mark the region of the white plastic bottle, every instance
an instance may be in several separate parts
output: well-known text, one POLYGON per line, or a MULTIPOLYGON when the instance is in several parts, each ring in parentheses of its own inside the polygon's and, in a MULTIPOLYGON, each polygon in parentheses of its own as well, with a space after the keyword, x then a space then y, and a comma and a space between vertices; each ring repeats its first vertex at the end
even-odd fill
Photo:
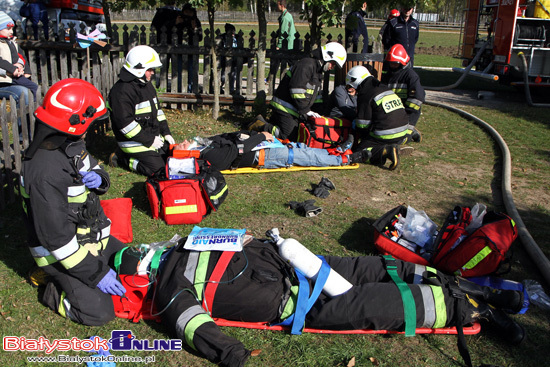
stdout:
MULTIPOLYGON (((285 260, 289 262, 291 266, 301 271, 307 278, 315 280, 322 265, 322 260, 315 255, 309 250, 295 239, 284 239, 279 236, 278 228, 274 228, 267 232, 267 233, 279 247, 279 253, 285 260)), ((331 269, 326 282, 323 287, 323 292, 332 297, 346 293, 353 285, 335 271, 331 269)))

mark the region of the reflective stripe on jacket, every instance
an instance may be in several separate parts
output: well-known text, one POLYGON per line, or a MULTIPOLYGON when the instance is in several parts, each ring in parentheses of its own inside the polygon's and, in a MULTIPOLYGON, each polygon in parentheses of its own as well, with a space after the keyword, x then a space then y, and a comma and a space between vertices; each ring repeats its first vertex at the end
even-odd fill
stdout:
POLYGON ((110 221, 105 215, 100 205, 98 196, 106 192, 110 185, 109 175, 98 164, 97 160, 87 153, 83 139, 54 150, 39 149, 32 159, 23 162, 21 181, 21 193, 24 199, 24 208, 28 218, 30 240, 29 245, 32 255, 39 266, 47 266, 59 262, 68 273, 93 288, 109 269, 107 265, 96 257, 107 245, 110 234, 110 221), (83 171, 95 171, 102 179, 102 185, 96 189, 89 189, 83 184, 80 173, 83 171))
POLYGON ((162 138, 166 135, 171 135, 165 115, 160 106, 154 86, 149 82, 145 83, 140 79, 136 78, 123 68, 121 71, 120 78, 112 88, 109 94, 108 101, 109 107, 111 111, 111 119, 115 136, 122 151, 126 153, 137 153, 147 151, 157 151, 151 147, 154 141, 157 136, 162 138))

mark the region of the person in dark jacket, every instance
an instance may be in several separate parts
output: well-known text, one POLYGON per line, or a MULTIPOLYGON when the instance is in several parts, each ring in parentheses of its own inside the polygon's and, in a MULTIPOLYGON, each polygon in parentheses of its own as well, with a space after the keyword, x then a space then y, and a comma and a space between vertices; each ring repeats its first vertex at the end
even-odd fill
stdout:
POLYGON ((34 111, 37 123, 32 143, 25 153, 21 177, 21 194, 24 199, 29 238, 28 245, 36 263, 48 276, 49 281, 41 298, 42 303, 70 320, 87 325, 103 325, 115 317, 111 295, 122 295, 126 292, 112 268, 114 254, 125 246, 110 234, 111 223, 100 206, 99 195, 106 193, 110 186, 109 175, 87 151, 83 138, 90 125, 97 119, 105 118, 108 112, 100 92, 91 84, 82 80, 69 78, 56 83, 45 94, 43 104, 34 111))
POLYGON ((298 134, 299 122, 304 121, 311 117, 317 118, 322 116, 316 112, 312 111, 312 107, 320 95, 322 84, 323 72, 331 70, 337 66, 343 67, 347 54, 343 46, 336 42, 331 42, 312 51, 312 56, 300 60, 288 70, 275 92, 270 104, 273 111, 271 118, 268 124, 257 121, 248 126, 249 130, 267 131, 277 138, 296 141, 298 134))
POLYGON ((128 52, 125 63, 119 74, 119 79, 112 88, 108 96, 109 107, 112 111, 111 118, 114 133, 119 147, 110 157, 109 162, 110 166, 120 166, 146 176, 163 175, 165 170, 165 165, 169 150, 169 145, 175 143, 170 131, 165 115, 160 106, 156 91, 151 81, 155 68, 162 66, 158 53, 149 46, 141 45, 133 48, 128 52))
POLYGON ((353 45, 352 52, 358 52, 359 37, 363 37, 363 44, 360 53, 369 53, 369 40, 367 27, 365 23, 364 18, 366 16, 367 2, 363 2, 360 9, 353 11, 346 16, 345 25, 345 45, 346 49, 350 49, 348 48, 353 45))
POLYGON ((396 43, 389 51, 386 56, 382 76, 381 82, 393 90, 401 99, 409 118, 410 129, 413 131, 411 137, 412 141, 421 142, 421 134, 416 128, 417 123, 421 113, 421 107, 425 100, 425 91, 420 82, 420 78, 413 68, 407 53, 402 45, 396 43))
POLYGON ((272 147, 262 147, 263 142, 273 142, 274 138, 269 132, 242 131, 213 136, 205 139, 200 139, 200 145, 195 142, 186 141, 175 146, 174 149, 185 150, 200 150, 200 158, 206 160, 215 168, 220 171, 244 167, 277 168, 289 167, 293 165, 323 167, 345 165, 364 162, 365 158, 362 152, 352 153, 350 149, 353 144, 353 135, 344 142, 334 149, 329 150, 309 147, 302 143, 289 143, 284 146, 279 145, 272 147))
POLYGON ((365 66, 355 66, 347 74, 359 75, 355 80, 347 83, 357 89, 357 115, 353 123, 358 141, 354 151, 365 150, 371 153, 370 163, 375 165, 384 166, 388 159, 392 162, 388 167, 391 171, 399 166, 399 146, 407 141, 412 133, 409 129, 409 119, 400 98, 389 88, 380 84, 368 71, 365 66))
MULTIPOLYGON (((225 57, 221 56, 219 61, 220 65, 221 79, 220 89, 226 85, 226 71, 227 69, 229 91, 231 95, 240 93, 239 87, 241 83, 237 83, 237 75, 239 75, 242 70, 242 62, 239 64, 237 57, 225 57)), ((229 23, 224 24, 225 33, 216 38, 218 39, 222 48, 232 48, 236 49, 238 46, 238 41, 236 33, 236 29, 234 25, 229 23)), ((223 94, 225 90, 221 89, 220 93, 223 94)))
POLYGON ((385 50, 389 50, 394 44, 402 44, 411 60, 411 64, 414 64, 414 60, 415 46, 419 37, 419 22, 411 16, 414 10, 414 6, 412 5, 403 5, 399 16, 388 21, 383 33, 382 41, 385 50))
MULTIPOLYGON (((236 321, 277 323, 295 314, 302 284, 307 291, 314 288, 314 280, 304 278, 300 281, 295 270, 279 253, 276 244, 248 237, 241 252, 211 251, 192 251, 185 249, 185 238, 169 252, 160 266, 154 301, 165 325, 171 329, 173 334, 210 361, 221 366, 243 367, 252 353, 243 343, 224 334, 212 318, 219 318, 236 321), (220 273, 218 278, 212 273, 220 273)), ((332 298, 322 291, 305 317, 305 327, 329 330, 354 330, 358 329, 401 330, 405 328, 405 310, 416 313, 413 327, 437 328, 467 324, 486 317, 513 343, 520 343, 525 337, 525 330, 500 309, 509 308, 516 312, 522 308, 523 293, 515 291, 495 291, 488 287, 481 287, 464 279, 446 275, 433 268, 378 256, 345 257, 325 256, 327 264, 351 284, 351 288, 332 298), (400 292, 390 276, 390 268, 395 269, 397 276, 408 285, 412 295, 411 303, 404 303, 400 292)), ((145 255, 131 250, 122 255, 121 273, 134 274, 137 262, 145 255)))
MULTIPOLYGON (((157 8, 154 16, 152 20, 151 25, 155 30, 157 39, 157 44, 160 44, 162 41, 163 33, 166 35, 166 44, 172 44, 172 33, 173 29, 176 25, 176 22, 181 23, 182 20, 181 15, 181 10, 175 6, 175 0, 166 0, 163 7, 157 8), (163 32, 163 27, 165 28, 163 32)), ((181 42, 181 34, 177 36, 180 38, 179 42, 181 42)))
POLYGON ((351 121, 356 117, 357 111, 357 96, 355 88, 348 85, 338 85, 333 91, 330 96, 329 101, 329 116, 333 118, 343 118, 347 119, 351 121))

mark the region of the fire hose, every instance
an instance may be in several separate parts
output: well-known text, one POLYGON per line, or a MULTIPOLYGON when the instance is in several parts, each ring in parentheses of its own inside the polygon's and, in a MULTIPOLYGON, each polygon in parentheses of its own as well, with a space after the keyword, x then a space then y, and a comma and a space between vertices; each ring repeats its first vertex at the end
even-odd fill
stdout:
POLYGON ((479 118, 461 109, 436 102, 426 101, 426 104, 438 107, 444 108, 457 114, 464 118, 472 121, 489 133, 500 149, 503 163, 502 176, 502 190, 503 201, 507 212, 517 225, 519 238, 524 248, 539 270, 547 284, 550 285, 550 262, 528 231, 514 203, 511 188, 511 155, 506 143, 498 131, 486 122, 479 118))
POLYGON ((521 58, 523 66, 523 76, 524 86, 525 96, 527 100, 528 105, 532 107, 550 107, 550 104, 540 103, 534 103, 532 100, 530 91, 529 87, 528 76, 528 67, 526 58, 523 52, 519 52, 518 55, 521 58))

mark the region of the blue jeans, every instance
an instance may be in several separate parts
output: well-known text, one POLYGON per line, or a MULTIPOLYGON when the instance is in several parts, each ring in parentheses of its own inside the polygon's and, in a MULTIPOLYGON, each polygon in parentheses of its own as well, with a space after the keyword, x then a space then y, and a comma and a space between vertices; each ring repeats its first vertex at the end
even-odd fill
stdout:
MULTIPOLYGON (((307 167, 317 167, 338 166, 342 165, 342 160, 341 156, 334 155, 330 155, 326 149, 311 148, 302 143, 290 143, 294 147, 292 148, 293 160, 292 165, 295 165, 307 167)), ((264 168, 277 168, 286 167, 289 160, 289 148, 274 148, 270 149, 266 149, 264 168)))
POLYGON ((35 40, 38 40, 38 26, 39 22, 42 22, 44 30, 44 35, 47 40, 49 38, 48 29, 48 16, 47 9, 44 3, 40 1, 34 2, 29 4, 31 16, 29 17, 32 24, 33 32, 35 40))
POLYGON ((0 99, 5 98, 8 100, 10 96, 14 96, 13 97, 19 107, 21 97, 23 97, 25 104, 28 104, 30 90, 24 86, 18 85, 10 85, 8 86, 0 87, 0 99))
MULTIPOLYGON (((23 98, 25 105, 28 105, 30 89, 27 88, 20 85, 9 85, 11 86, 0 87, 0 99, 4 98, 9 101, 10 96, 14 96, 13 97, 16 103, 17 109, 20 104, 20 100, 23 98)), ((21 121, 21 117, 18 117, 18 123, 20 130, 19 138, 22 140, 21 121)), ((29 121, 27 117, 27 122, 29 125, 29 121)), ((17 113, 19 114, 19 110, 17 113)))

